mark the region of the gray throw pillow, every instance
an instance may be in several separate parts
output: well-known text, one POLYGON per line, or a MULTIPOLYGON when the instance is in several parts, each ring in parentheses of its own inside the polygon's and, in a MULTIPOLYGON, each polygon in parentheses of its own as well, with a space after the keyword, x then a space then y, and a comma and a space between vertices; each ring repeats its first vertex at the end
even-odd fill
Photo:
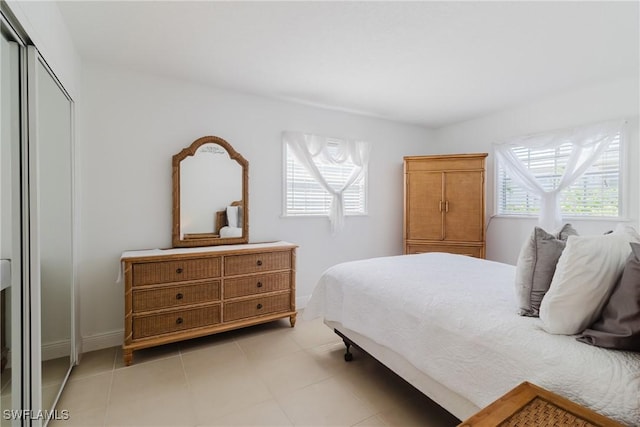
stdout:
POLYGON ((623 273, 604 308, 601 317, 577 339, 582 342, 601 347, 640 352, 640 243, 630 243, 632 251, 626 262, 623 273))
POLYGON ((535 227, 530 237, 522 247, 517 263, 516 272, 516 292, 518 299, 520 315, 525 316, 538 317, 541 301, 549 288, 555 272, 557 262, 565 247, 567 238, 571 235, 577 235, 576 230, 569 224, 565 224, 557 234, 551 234, 539 227, 535 227))

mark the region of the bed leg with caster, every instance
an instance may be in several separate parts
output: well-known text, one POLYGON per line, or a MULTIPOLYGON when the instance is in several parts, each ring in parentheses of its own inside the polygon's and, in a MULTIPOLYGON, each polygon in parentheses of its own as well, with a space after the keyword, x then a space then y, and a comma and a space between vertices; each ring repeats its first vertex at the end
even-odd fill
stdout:
POLYGON ((334 331, 339 337, 343 339, 344 344, 346 348, 346 351, 344 356, 344 360, 348 362, 349 362, 353 360, 353 355, 350 351, 350 348, 352 345, 357 347, 353 342, 349 340, 346 336, 336 329, 334 329, 334 331))
POLYGON ((349 362, 353 360, 353 355, 350 351, 351 343, 346 340, 343 340, 346 348, 346 351, 344 355, 344 360, 347 362, 349 362))

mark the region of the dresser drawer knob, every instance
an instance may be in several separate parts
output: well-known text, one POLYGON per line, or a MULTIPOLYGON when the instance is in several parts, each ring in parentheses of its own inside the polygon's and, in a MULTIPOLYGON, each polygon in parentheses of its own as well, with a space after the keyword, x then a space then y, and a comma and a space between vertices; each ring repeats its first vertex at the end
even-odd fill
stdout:
POLYGON ((262 264, 263 264, 261 260, 257 260, 257 266, 262 266, 262 264))
POLYGON ((260 288, 263 286, 262 282, 257 282, 257 287, 260 288))
POLYGON ((257 305, 257 309, 262 309, 263 307, 264 306, 260 303, 258 304, 257 305))
POLYGON ((176 320, 176 324, 182 324, 183 322, 183 318, 179 317, 176 320))
POLYGON ((183 295, 182 293, 178 293, 177 295, 176 293, 176 299, 179 300, 183 299, 183 295))
POLYGON ((177 268, 176 271, 177 274, 179 274, 183 272, 183 268, 177 268))

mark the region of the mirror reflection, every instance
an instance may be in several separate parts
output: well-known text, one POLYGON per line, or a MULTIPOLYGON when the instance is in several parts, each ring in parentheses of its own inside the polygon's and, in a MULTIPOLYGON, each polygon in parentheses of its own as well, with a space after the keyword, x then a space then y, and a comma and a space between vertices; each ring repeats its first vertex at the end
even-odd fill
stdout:
POLYGON ((248 218, 247 199, 248 163, 226 140, 213 136, 206 136, 199 139, 173 157, 173 247, 184 247, 244 243, 248 242, 248 218))
POLYGON ((229 153, 217 143, 207 143, 199 147, 194 155, 186 158, 180 162, 180 197, 181 229, 182 239, 200 238, 202 234, 207 234, 211 237, 241 237, 243 216, 242 203, 242 166, 230 158, 229 153))

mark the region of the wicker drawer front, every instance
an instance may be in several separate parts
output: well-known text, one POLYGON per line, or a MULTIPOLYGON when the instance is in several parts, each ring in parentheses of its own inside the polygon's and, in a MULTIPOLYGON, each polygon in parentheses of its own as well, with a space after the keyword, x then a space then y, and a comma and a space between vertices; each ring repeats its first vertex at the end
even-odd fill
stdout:
POLYGON ((483 258, 483 248, 480 246, 468 246, 448 245, 432 244, 434 245, 426 244, 408 244, 406 254, 415 254, 433 252, 441 252, 464 255, 480 258, 483 258))
POLYGON ((423 171, 440 171, 463 170, 478 170, 484 168, 485 156, 481 154, 480 156, 461 158, 450 157, 434 158, 429 159, 429 161, 424 161, 424 158, 412 159, 408 157, 405 161, 405 168, 406 172, 423 171))
POLYGON ((224 321, 226 322, 273 313, 291 311, 291 297, 290 293, 286 293, 278 295, 256 298, 239 302, 225 303, 224 308, 224 321))
POLYGON ((259 275, 230 279, 226 279, 224 283, 224 295, 225 299, 262 293, 290 289, 291 283, 291 272, 259 275))
POLYGON ((138 290, 133 290, 133 311, 137 312, 157 309, 174 307, 191 304, 217 301, 220 300, 221 288, 220 279, 215 281, 186 285, 165 286, 154 289, 138 290))
POLYGON ((291 268, 291 251, 283 251, 281 252, 268 252, 256 254, 226 256, 224 261, 225 275, 232 275, 277 270, 281 270, 291 268))
POLYGON ((219 257, 213 258, 189 259, 182 260, 161 262, 138 263, 133 265, 133 286, 162 283, 219 277, 221 273, 221 262, 219 257))
POLYGON ((133 318, 133 339, 137 339, 159 335, 188 329, 213 325, 221 322, 220 304, 193 309, 176 311, 167 313, 143 316, 138 316, 133 318))

